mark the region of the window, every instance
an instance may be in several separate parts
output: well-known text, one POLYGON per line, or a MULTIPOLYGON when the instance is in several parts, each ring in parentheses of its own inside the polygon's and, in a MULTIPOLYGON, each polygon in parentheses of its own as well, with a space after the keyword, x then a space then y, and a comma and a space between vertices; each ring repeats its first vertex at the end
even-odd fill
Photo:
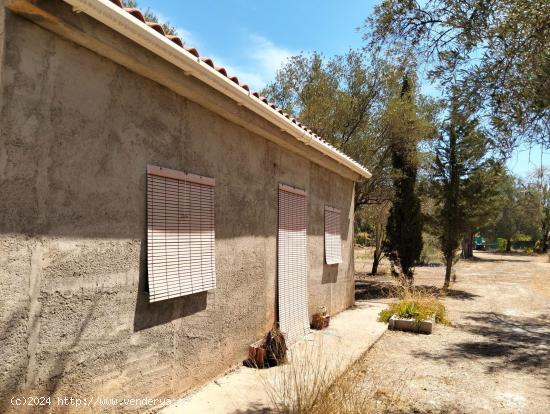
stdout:
POLYGON ((307 234, 306 230, 307 222, 306 192, 280 183, 278 197, 278 308, 280 328, 285 335, 287 343, 291 344, 309 333, 307 274, 307 234))
POLYGON ((341 247, 340 222, 340 210, 325 205, 325 257, 326 263, 330 265, 340 263, 342 262, 341 247))
POLYGON ((214 202, 214 179, 149 165, 147 169, 147 238, 148 280, 149 284, 150 302, 154 302, 208 290, 216 287, 215 263, 214 202))

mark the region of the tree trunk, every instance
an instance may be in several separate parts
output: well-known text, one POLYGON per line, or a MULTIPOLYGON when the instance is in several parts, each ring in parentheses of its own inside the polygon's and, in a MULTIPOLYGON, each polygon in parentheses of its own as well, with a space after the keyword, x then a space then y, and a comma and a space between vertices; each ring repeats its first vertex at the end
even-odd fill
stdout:
POLYGON ((464 238, 462 242, 462 257, 465 259, 472 258, 473 256, 473 236, 471 235, 469 236, 464 238))
POLYGON ((375 248, 373 258, 373 263, 371 273, 373 275, 377 274, 379 264, 381 260, 383 253, 383 244, 385 227, 385 223, 381 222, 377 222, 374 228, 375 242, 375 248))
POLYGON ((541 244, 542 253, 547 253, 548 251, 548 231, 547 229, 543 227, 542 245, 541 244))
POLYGON ((447 257, 445 261, 446 261, 445 281, 444 284, 443 289, 446 290, 449 288, 451 280, 452 267, 453 257, 451 256, 452 257, 447 257))
POLYGON ((507 239, 506 242, 506 252, 509 253, 511 252, 511 243, 512 245, 511 239, 507 239))
POLYGON ((399 272, 396 270, 395 263, 392 261, 390 261, 390 267, 391 273, 393 277, 397 277, 399 276, 399 272))
POLYGON ((381 252, 379 252, 375 251, 374 254, 372 267, 371 274, 376 276, 378 268, 380 262, 381 252))
POLYGON ((410 270, 408 272, 404 274, 405 276, 406 281, 409 287, 412 287, 414 283, 414 273, 412 269, 408 269, 410 270))

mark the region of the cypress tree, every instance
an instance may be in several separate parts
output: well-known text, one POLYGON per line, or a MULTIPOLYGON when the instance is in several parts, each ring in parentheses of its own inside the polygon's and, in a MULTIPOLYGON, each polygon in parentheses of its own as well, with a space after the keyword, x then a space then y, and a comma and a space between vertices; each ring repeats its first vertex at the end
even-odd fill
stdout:
POLYGON ((417 168, 417 140, 410 138, 415 135, 412 131, 415 126, 415 107, 411 91, 410 78, 406 75, 403 79, 400 97, 400 103, 399 107, 403 109, 403 116, 397 121, 405 124, 396 130, 401 131, 392 138, 390 146, 392 157, 393 181, 395 193, 393 204, 391 208, 387 224, 387 240, 385 248, 392 265, 398 265, 409 282, 413 281, 413 270, 420 257, 423 245, 422 236, 423 222, 419 197, 416 192, 417 168))

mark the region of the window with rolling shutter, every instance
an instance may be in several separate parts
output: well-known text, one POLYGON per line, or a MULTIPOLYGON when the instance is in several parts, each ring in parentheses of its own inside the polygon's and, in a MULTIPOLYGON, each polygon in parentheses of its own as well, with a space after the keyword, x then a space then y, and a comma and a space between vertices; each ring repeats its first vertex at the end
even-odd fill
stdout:
POLYGON ((147 168, 147 250, 149 297, 150 303, 208 290, 216 287, 215 259, 214 204, 214 179, 150 165, 147 168))
POLYGON ((340 210, 325 205, 325 259, 327 264, 336 264, 342 262, 341 245, 340 222, 341 221, 340 214, 340 210))
POLYGON ((285 334, 287 342, 291 344, 309 333, 308 299, 307 282, 307 234, 306 230, 307 224, 306 192, 280 183, 278 195, 278 305, 279 322, 281 331, 285 334))

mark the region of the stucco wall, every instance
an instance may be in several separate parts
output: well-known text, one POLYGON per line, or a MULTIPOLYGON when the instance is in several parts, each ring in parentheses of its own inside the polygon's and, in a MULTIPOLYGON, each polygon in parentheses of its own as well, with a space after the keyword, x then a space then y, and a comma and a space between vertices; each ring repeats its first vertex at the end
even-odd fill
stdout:
MULTIPOLYGON (((0 378, 1 398, 26 390, 68 396, 96 395, 108 397, 175 397, 217 375, 246 357, 247 346, 266 332, 275 318, 277 185, 281 182, 308 190, 309 313, 325 304, 333 314, 353 304, 352 216, 353 182, 283 149, 155 83, 39 27, 7 11, 5 52, 2 73, 0 161, 0 340, 2 344, 0 378), (150 305, 145 294, 145 168, 149 163, 215 178, 217 289, 150 305), (325 203, 342 209, 343 264, 328 267, 323 260, 323 219, 325 203)), ((0 411, 11 408, 4 398, 0 403, 0 411)))

